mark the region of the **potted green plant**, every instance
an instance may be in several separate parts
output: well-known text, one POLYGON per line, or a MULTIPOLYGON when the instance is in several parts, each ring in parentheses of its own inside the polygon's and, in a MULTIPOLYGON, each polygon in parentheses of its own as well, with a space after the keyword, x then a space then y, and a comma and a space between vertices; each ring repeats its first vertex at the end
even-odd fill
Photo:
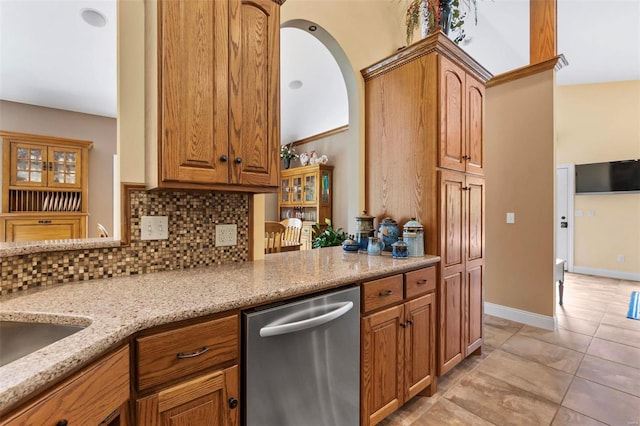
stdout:
POLYGON ((456 35, 453 41, 457 44, 462 41, 465 37, 463 26, 468 12, 473 11, 474 21, 477 25, 477 0, 409 0, 405 20, 406 28, 407 44, 411 43, 413 39, 413 33, 420 23, 422 27, 422 38, 441 30, 447 35, 452 30, 456 35))
POLYGON ((292 143, 289 144, 281 145, 280 157, 284 162, 284 166, 285 170, 290 168, 290 163, 292 159, 298 158, 298 154, 295 153, 295 147, 293 147, 292 143))
POLYGON ((347 238, 347 234, 340 227, 336 230, 333 229, 330 219, 325 219, 326 226, 323 227, 319 222, 313 225, 312 231, 315 236, 312 244, 313 248, 318 248, 336 246, 341 245, 347 238))

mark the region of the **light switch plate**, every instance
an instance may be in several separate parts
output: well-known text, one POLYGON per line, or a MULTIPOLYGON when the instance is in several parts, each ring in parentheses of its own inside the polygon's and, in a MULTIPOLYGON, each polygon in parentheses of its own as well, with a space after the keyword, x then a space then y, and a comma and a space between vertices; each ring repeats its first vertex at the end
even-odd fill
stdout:
POLYGON ((168 239, 168 216, 142 216, 141 221, 141 240, 164 240, 168 239))
POLYGON ((509 224, 514 224, 515 222, 515 213, 513 212, 510 212, 506 213, 506 223, 509 224))
POLYGON ((215 247, 226 246, 233 246, 237 245, 237 224, 223 224, 221 225, 216 225, 215 230, 215 247))

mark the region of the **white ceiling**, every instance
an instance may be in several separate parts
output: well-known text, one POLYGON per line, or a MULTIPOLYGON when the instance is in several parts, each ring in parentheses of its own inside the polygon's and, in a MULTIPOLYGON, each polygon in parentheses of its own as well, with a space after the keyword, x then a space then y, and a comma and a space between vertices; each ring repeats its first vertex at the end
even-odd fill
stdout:
MULTIPOLYGON (((116 0, 0 0, 0 99, 115 117, 117 81, 116 60, 116 0), (84 8, 94 8, 103 12, 108 18, 107 26, 100 28, 91 27, 81 20, 80 11, 84 8)), ((558 0, 558 51, 564 54, 570 65, 558 73, 558 84, 577 84, 640 79, 640 0, 558 0)), ((470 42, 461 46, 493 73, 497 74, 528 64, 528 21, 529 11, 528 0, 479 0, 478 26, 465 25, 470 42)), ((297 59, 293 62, 283 61, 283 76, 287 64, 308 63, 311 56, 305 50, 290 56, 297 59)), ((308 87, 305 83, 306 77, 295 77, 303 82, 303 88, 308 87)), ((283 100, 286 95, 285 85, 283 81, 283 100)), ((291 133, 288 138, 299 138, 291 133)))
POLYGON ((0 0, 0 99, 116 118, 117 105, 116 33, 116 0, 0 0), (96 9, 107 17, 107 25, 99 28, 88 25, 79 15, 84 8, 96 9))

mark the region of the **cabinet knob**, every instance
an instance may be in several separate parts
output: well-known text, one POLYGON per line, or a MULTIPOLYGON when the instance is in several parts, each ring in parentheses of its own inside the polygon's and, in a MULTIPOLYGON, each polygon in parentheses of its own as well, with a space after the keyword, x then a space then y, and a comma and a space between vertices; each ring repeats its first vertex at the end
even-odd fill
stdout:
POLYGON ((236 398, 230 397, 228 401, 228 405, 230 409, 234 409, 238 407, 239 402, 236 398))
POLYGON ((407 324, 405 323, 401 323, 399 324, 401 328, 406 328, 407 326, 407 324))
POLYGON ((238 164, 242 163, 242 158, 238 157, 236 157, 234 161, 237 165, 238 164))
POLYGON ((408 325, 412 325, 413 323, 413 321, 411 320, 407 320, 406 323, 408 325))
POLYGON ((227 162, 228 160, 228 159, 227 155, 223 155, 220 157, 220 161, 223 162, 227 162))
POLYGON ((61 420, 55 425, 58 426, 66 426, 68 425, 68 421, 65 419, 61 420))

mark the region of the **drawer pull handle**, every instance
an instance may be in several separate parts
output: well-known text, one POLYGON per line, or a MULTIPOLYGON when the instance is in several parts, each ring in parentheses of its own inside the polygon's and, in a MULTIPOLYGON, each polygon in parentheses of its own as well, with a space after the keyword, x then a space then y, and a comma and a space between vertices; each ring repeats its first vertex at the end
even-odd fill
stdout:
POLYGON ((417 285, 422 285, 427 283, 427 280, 425 279, 421 279, 423 280, 418 280, 417 283, 417 285))
POLYGON ((388 290, 385 292, 381 292, 379 293, 379 297, 384 297, 389 296, 393 294, 392 290, 388 290))
POLYGON ((201 355, 205 353, 209 350, 209 346, 203 346, 202 349, 193 353, 188 354, 182 353, 178 353, 177 356, 178 359, 182 359, 193 358, 201 355))
POLYGON ((51 224, 51 220, 38 220, 38 223, 41 224, 51 224))

